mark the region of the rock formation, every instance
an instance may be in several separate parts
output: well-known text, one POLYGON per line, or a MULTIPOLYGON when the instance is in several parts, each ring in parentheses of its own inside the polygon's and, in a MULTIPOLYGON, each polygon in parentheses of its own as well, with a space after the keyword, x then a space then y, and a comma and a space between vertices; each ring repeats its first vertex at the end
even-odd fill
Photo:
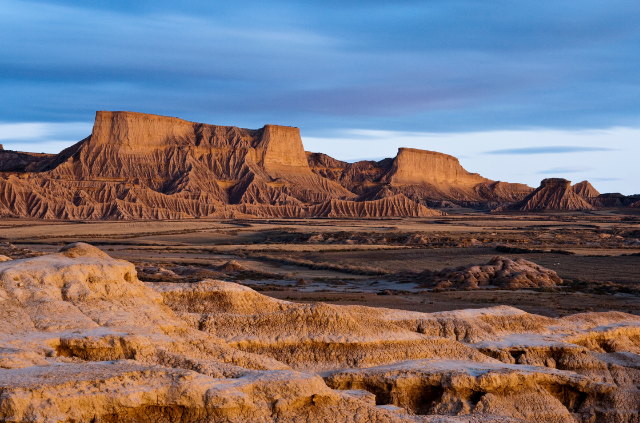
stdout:
POLYGON ((508 306, 427 314, 369 307, 295 303, 269 298, 239 284, 210 280, 194 283, 140 283, 133 264, 118 260, 87 244, 77 243, 63 248, 59 253, 0 263, 0 420, 27 422, 79 421, 122 422, 153 421, 190 422, 318 422, 329 421, 362 422, 634 422, 640 410, 640 317, 618 312, 580 314, 557 319, 533 315, 508 306))
POLYGON ((356 195, 338 183, 312 172, 297 128, 268 125, 258 130, 252 130, 194 123, 175 118, 128 112, 98 112, 91 136, 56 155, 38 155, 1 151, 0 160, 0 215, 57 219, 122 219, 212 217, 229 217, 240 215, 291 217, 313 217, 330 216, 351 217, 422 216, 436 214, 406 198, 393 198, 378 202, 354 203, 356 195))
POLYGON ((583 198, 574 192, 569 181, 565 179, 557 178, 549 178, 542 181, 540 187, 522 200, 513 204, 500 207, 495 211, 506 211, 510 210, 519 211, 536 211, 547 210, 570 211, 590 210, 594 208, 583 198))
POLYGON ((640 197, 638 196, 626 196, 620 193, 604 193, 606 194, 601 194, 596 197, 587 198, 587 201, 592 205, 596 207, 609 208, 632 207, 638 207, 633 205, 633 203, 637 202, 640 197))
POLYGON ((270 125, 254 130, 189 122, 176 118, 129 112, 98 111, 91 135, 56 155, 0 150, 0 216, 52 219, 173 219, 203 217, 330 217, 353 218, 380 217, 415 217, 441 214, 427 209, 433 207, 476 207, 505 210, 583 210, 592 207, 625 207, 639 200, 601 195, 585 180, 567 191, 564 182, 551 182, 535 191, 527 185, 493 181, 464 169, 455 157, 440 153, 401 147, 395 157, 378 161, 342 162, 321 153, 305 153, 298 128, 270 125))
POLYGON ((586 180, 575 184, 571 187, 572 191, 582 198, 589 199, 595 197, 597 197, 601 194, 586 180))
POLYGON ((483 205, 519 201, 534 190, 526 185, 492 181, 477 174, 466 171, 455 157, 436 152, 406 148, 400 148, 396 157, 392 159, 388 158, 378 162, 370 161, 363 161, 352 163, 341 162, 321 153, 308 153, 309 164, 313 172, 339 183, 365 200, 373 200, 401 194, 416 202, 428 206, 441 206, 444 201, 461 205, 483 205))
POLYGON ((562 284, 562 280, 558 276, 555 271, 542 267, 530 261, 522 259, 513 260, 498 256, 483 265, 474 265, 462 266, 454 269, 448 268, 437 272, 427 271, 420 274, 419 278, 425 287, 475 289, 481 286, 485 287, 492 286, 510 289, 552 287, 562 284))
POLYGON ((50 160, 55 155, 47 154, 30 153, 7 150, 0 148, 0 173, 5 172, 28 172, 37 170, 41 164, 50 160))

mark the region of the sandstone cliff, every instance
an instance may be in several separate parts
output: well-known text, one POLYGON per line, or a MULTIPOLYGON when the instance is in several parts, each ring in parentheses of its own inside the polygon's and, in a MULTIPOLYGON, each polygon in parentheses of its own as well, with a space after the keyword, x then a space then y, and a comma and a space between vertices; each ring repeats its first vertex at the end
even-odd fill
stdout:
POLYGON ((559 178, 549 178, 542 181, 540 187, 521 201, 510 205, 501 207, 496 211, 505 211, 509 210, 522 211, 555 210, 564 211, 569 211, 590 210, 595 208, 572 190, 570 181, 559 178))
POLYGON ((170 219, 197 217, 267 216, 282 217, 415 217, 439 214, 406 197, 371 199, 380 201, 360 201, 350 187, 316 172, 312 172, 297 128, 269 125, 257 130, 194 123, 175 118, 129 112, 97 112, 93 130, 90 136, 56 155, 40 155, 2 151, 0 155, 0 215, 54 219, 170 219))
POLYGON ((636 202, 636 198, 600 195, 586 180, 568 189, 565 183, 547 182, 536 191, 526 185, 493 181, 464 169, 456 158, 445 154, 401 147, 395 157, 378 161, 342 162, 320 153, 305 153, 298 128, 270 125, 254 130, 189 122, 176 118, 129 112, 97 112, 93 130, 90 136, 56 155, 41 155, 0 150, 0 216, 30 217, 52 219, 174 219, 200 217, 262 216, 267 217, 410 217, 434 215, 430 207, 466 206, 505 210, 582 210, 594 207, 624 207, 636 202))
POLYGON ((492 181, 477 174, 466 171, 455 157, 436 152, 406 148, 400 148, 396 157, 378 161, 362 161, 354 163, 341 162, 321 153, 307 153, 312 172, 337 182, 358 195, 360 200, 375 200, 401 194, 416 202, 428 206, 439 206, 446 202, 465 206, 474 205, 488 206, 521 200, 534 190, 526 185, 492 181))
POLYGON ((113 259, 95 247, 80 243, 65 247, 57 254, 0 262, 0 420, 27 422, 131 422, 146 421, 197 422, 475 422, 597 422, 614 423, 633 422, 640 411, 640 358, 640 318, 619 312, 580 314, 557 319, 530 314, 508 306, 434 313, 326 304, 304 304, 274 299, 237 284, 212 280, 195 283, 140 283, 133 264, 113 259))
POLYGON ((25 164, 3 152, 0 156, 0 170, 5 171, 0 177, 0 214, 26 217, 74 219, 132 219, 149 218, 224 217, 230 206, 248 204, 301 206, 336 199, 351 199, 356 196, 342 186, 310 171, 297 128, 268 125, 258 130, 200 124, 174 118, 128 112, 98 112, 91 136, 55 156, 25 164))

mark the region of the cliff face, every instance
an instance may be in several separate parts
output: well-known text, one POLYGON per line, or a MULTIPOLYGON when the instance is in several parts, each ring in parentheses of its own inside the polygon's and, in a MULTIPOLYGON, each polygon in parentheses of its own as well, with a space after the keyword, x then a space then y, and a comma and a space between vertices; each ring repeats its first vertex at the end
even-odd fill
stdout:
POLYGON ((440 153, 408 148, 400 148, 396 157, 377 161, 362 161, 354 163, 342 162, 320 153, 308 153, 308 159, 312 172, 337 182, 359 196, 359 200, 375 200, 395 196, 401 194, 418 203, 429 206, 447 203, 467 206, 472 205, 488 206, 521 200, 534 190, 523 184, 516 184, 489 180, 477 174, 466 171, 455 157, 440 153))
POLYGON ((207 173, 206 178, 223 182, 229 186, 252 170, 264 176, 283 176, 289 173, 300 174, 310 174, 298 128, 269 125, 257 130, 194 123, 175 118, 128 112, 98 112, 91 137, 82 142, 77 152, 52 172, 53 176, 70 177, 86 180, 94 178, 138 179, 157 189, 160 182, 165 183, 185 173, 207 173))
POLYGON ((408 199, 352 204, 357 196, 339 183, 312 172, 297 128, 269 125, 257 130, 190 122, 175 118, 128 112, 102 112, 97 112, 92 135, 55 156, 37 157, 26 154, 18 155, 4 151, 0 155, 0 215, 58 219, 139 219, 201 217, 229 217, 241 215, 296 217, 333 215, 346 217, 411 216, 427 216, 431 211, 408 199))
POLYGON ((270 125, 255 130, 190 122, 176 118, 129 112, 102 112, 97 112, 93 130, 90 136, 56 155, 41 155, 0 150, 0 216, 11 216, 58 219, 137 219, 250 216, 291 217, 406 217, 431 215, 430 207, 476 206, 504 210, 582 210, 598 206, 626 206, 636 200, 613 201, 600 195, 586 180, 571 188, 566 181, 548 180, 536 191, 526 185, 493 181, 464 169, 456 158, 445 154, 408 148, 400 148, 396 157, 378 161, 342 162, 320 153, 305 153, 298 128, 270 125))
POLYGON ((413 149, 409 148, 400 148, 391 169, 383 179, 393 184, 408 185, 428 184, 437 185, 455 185, 469 187, 489 181, 479 175, 467 172, 459 163, 458 158, 444 154, 431 151, 413 149))

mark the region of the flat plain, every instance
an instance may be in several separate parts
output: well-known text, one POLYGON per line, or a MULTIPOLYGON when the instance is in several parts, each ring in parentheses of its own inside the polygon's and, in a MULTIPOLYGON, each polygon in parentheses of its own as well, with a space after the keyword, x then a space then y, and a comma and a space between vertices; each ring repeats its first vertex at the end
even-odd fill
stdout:
POLYGON ((488 214, 457 210, 446 216, 429 218, 349 220, 329 219, 253 219, 154 221, 56 221, 9 219, 0 222, 0 241, 10 243, 33 254, 54 252, 68 243, 80 241, 97 246, 115 258, 125 259, 135 264, 140 279, 149 282, 193 282, 206 277, 241 283, 271 297, 295 301, 353 304, 428 312, 484 307, 507 304, 533 313, 555 317, 578 312, 617 310, 640 315, 640 216, 607 211, 566 213, 488 214), (528 260, 556 272, 564 282, 556 288, 506 289, 490 286, 473 289, 434 289, 421 283, 419 272, 484 264, 496 256, 528 260))

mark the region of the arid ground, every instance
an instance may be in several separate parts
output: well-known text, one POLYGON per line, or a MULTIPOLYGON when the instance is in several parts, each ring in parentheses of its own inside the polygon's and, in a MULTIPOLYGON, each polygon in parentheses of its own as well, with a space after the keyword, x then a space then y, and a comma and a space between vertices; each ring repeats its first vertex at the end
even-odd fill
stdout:
POLYGON ((301 220, 209 220, 110 222, 82 222, 3 220, 0 224, 0 242, 11 243, 20 249, 11 250, 0 243, 0 252, 12 256, 55 252, 68 243, 82 241, 97 246, 115 258, 125 259, 135 264, 140 280, 152 282, 186 282, 212 278, 240 283, 273 297, 295 301, 366 305, 429 312, 484 307, 505 304, 533 313, 554 317, 586 311, 620 311, 640 315, 640 215, 601 212, 516 215, 500 215, 460 212, 441 217, 414 219, 348 220, 317 219, 301 220), (493 286, 476 289, 435 289, 424 286, 413 273, 487 262, 496 256, 528 260, 557 272, 563 283, 553 288, 503 289, 493 286))

